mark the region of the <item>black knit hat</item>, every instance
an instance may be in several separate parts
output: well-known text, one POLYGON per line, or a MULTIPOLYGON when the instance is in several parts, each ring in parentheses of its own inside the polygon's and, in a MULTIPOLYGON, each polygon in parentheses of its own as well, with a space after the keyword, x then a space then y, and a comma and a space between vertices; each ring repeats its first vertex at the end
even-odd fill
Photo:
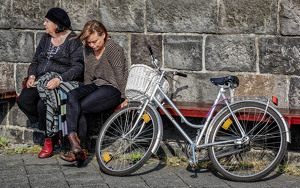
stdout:
POLYGON ((45 17, 56 24, 61 25, 67 28, 70 28, 71 24, 69 17, 67 13, 67 12, 60 8, 56 7, 57 8, 53 8, 49 10, 45 17))

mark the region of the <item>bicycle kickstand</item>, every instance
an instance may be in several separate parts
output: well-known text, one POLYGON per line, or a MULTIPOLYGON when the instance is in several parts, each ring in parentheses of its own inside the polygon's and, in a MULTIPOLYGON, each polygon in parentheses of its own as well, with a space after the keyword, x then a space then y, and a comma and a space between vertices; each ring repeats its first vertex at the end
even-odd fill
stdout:
POLYGON ((190 166, 191 164, 192 169, 195 173, 192 177, 196 178, 197 176, 198 178, 197 174, 197 170, 199 170, 199 169, 196 163, 195 151, 195 147, 194 144, 191 144, 191 146, 193 157, 192 161, 190 161, 190 166))
POLYGON ((196 166, 197 167, 195 153, 195 148, 194 144, 191 144, 191 147, 193 156, 193 160, 191 164, 193 170, 195 170, 196 166))

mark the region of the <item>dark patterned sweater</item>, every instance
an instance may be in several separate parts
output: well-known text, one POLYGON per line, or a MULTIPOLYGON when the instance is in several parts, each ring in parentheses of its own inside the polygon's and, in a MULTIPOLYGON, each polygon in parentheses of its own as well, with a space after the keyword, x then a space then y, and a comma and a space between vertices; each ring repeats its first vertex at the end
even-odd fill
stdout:
POLYGON ((121 93, 121 97, 125 99, 125 90, 128 74, 128 67, 123 48, 110 38, 106 43, 106 45, 103 53, 99 60, 97 60, 95 55, 93 49, 89 47, 84 50, 85 56, 85 67, 84 78, 85 84, 89 84, 93 83, 99 86, 106 85, 110 85, 118 89, 121 93))
POLYGON ((83 81, 84 62, 83 53, 82 43, 81 43, 80 39, 70 40, 69 39, 77 35, 72 31, 67 37, 64 42, 64 43, 60 45, 56 53, 49 56, 49 52, 47 53, 50 47, 51 40, 51 36, 48 34, 44 34, 41 39, 37 48, 31 64, 29 68, 29 75, 34 75, 38 78, 48 72, 54 72, 59 73, 64 81, 70 81, 72 80, 83 81))

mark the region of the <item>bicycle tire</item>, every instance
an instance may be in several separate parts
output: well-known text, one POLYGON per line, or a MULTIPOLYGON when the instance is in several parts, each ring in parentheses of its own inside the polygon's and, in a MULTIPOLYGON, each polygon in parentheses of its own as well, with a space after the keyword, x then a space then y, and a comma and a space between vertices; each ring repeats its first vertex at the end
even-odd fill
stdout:
POLYGON ((97 161, 102 172, 114 176, 124 176, 133 173, 144 165, 148 161, 151 156, 152 152, 158 133, 158 120, 157 120, 154 112, 147 106, 143 114, 143 118, 138 122, 138 126, 128 135, 129 131, 133 126, 139 114, 140 107, 139 103, 129 103, 128 105, 114 112, 104 124, 98 136, 96 147, 96 153, 97 161), (138 132, 144 123, 144 127, 142 131, 138 136, 138 132))
MULTIPOLYGON (((231 107, 231 109, 237 118, 249 139, 246 143, 237 145, 235 144, 222 144, 209 147, 209 155, 212 162, 217 171, 227 178, 234 181, 256 181, 268 175, 276 168, 283 158, 287 147, 287 143, 284 125, 281 118, 273 109, 269 108, 265 112, 266 105, 258 102, 246 101, 245 102, 237 103, 231 107)), ((211 143, 217 141, 227 140, 241 137, 240 133, 230 111, 227 109, 215 118, 208 140, 211 143)))

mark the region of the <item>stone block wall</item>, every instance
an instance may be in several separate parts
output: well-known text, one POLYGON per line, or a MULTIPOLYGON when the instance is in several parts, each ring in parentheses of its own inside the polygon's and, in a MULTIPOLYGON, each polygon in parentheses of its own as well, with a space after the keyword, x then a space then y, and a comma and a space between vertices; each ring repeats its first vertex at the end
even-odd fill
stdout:
MULTIPOLYGON (((217 88, 208 82, 210 77, 219 77, 227 75, 237 75, 240 80, 240 86, 236 90, 236 95, 264 95, 268 97, 274 95, 279 98, 279 106, 287 108, 300 108, 300 89, 299 78, 300 66, 300 2, 295 0, 169 0, 71 0, 1 0, 0 5, 0 73, 0 88, 15 89, 19 94, 21 90, 21 82, 25 76, 39 40, 44 32, 43 22, 45 15, 50 8, 57 6, 66 10, 70 16, 73 29, 79 33, 86 21, 93 19, 101 21, 107 28, 111 37, 120 43, 124 47, 129 64, 150 64, 150 59, 147 44, 151 45, 155 56, 165 70, 177 70, 188 74, 188 78, 178 78, 180 82, 173 86, 174 100, 181 101, 204 102, 213 102, 217 88)), ((8 110, 0 105, 0 109, 8 111, 3 116, 0 126, 0 136, 8 135, 12 142, 20 142, 31 143, 39 140, 41 132, 31 125, 27 123, 27 119, 14 102, 11 102, 8 110), (16 137, 21 139, 12 139, 16 137)))

